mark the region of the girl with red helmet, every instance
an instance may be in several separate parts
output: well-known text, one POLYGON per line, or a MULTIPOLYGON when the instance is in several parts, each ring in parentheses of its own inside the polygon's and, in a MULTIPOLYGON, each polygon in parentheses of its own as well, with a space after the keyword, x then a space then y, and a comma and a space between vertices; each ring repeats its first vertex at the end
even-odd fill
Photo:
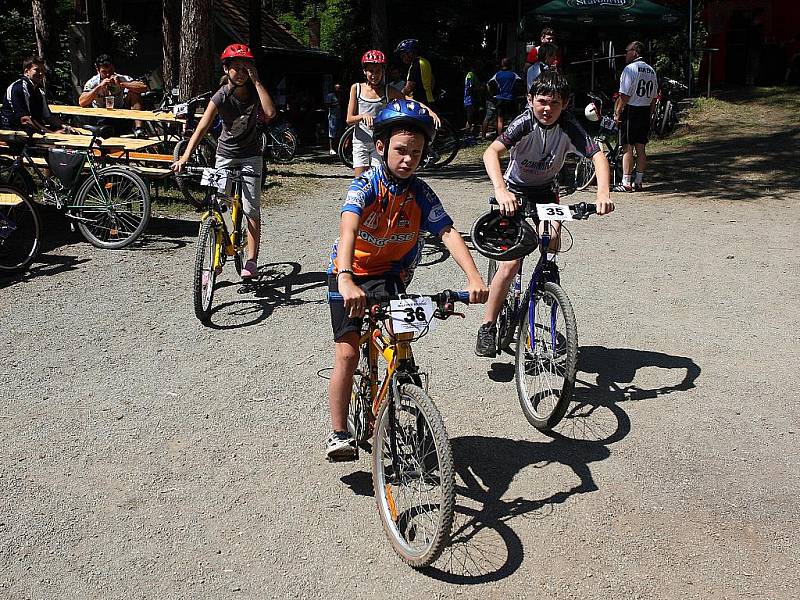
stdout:
MULTIPOLYGON (((386 58, 382 51, 374 49, 364 52, 361 61, 366 83, 356 83, 351 86, 346 121, 348 125, 357 124, 353 137, 353 169, 356 177, 372 166, 380 165, 380 160, 372 136, 373 119, 392 100, 406 98, 403 94, 385 81, 386 58)), ((437 114, 429 111, 438 127, 439 121, 437 114)))
POLYGON ((222 122, 222 131, 218 140, 215 168, 239 168, 244 176, 242 186, 242 203, 248 226, 248 259, 241 272, 242 279, 255 278, 258 270, 257 263, 261 229, 260 214, 260 198, 263 160, 260 135, 257 128, 260 111, 268 122, 276 115, 275 105, 266 88, 261 81, 250 49, 245 44, 231 44, 225 49, 220 57, 226 77, 225 83, 212 97, 181 158, 173 163, 172 168, 176 173, 180 172, 218 115, 222 122))

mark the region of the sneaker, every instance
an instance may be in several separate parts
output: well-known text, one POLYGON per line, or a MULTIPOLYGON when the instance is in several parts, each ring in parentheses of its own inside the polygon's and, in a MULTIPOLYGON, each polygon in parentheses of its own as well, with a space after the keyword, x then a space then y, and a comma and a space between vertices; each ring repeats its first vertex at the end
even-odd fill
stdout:
POLYGON ((242 279, 252 279, 258 275, 258 268, 257 264, 255 260, 248 260, 245 264, 241 271, 240 275, 242 279))
POLYGON ((479 327, 475 351, 476 355, 484 357, 492 357, 496 356, 496 341, 497 329, 495 323, 485 323, 479 327))
POLYGON ((619 184, 615 184, 617 185, 613 186, 611 191, 616 192, 624 192, 629 193, 634 191, 634 190, 633 186, 629 185, 619 184))
POLYGON ((345 431, 335 431, 330 434, 326 441, 326 455, 329 461, 342 461, 355 460, 358 454, 355 440, 349 432, 345 431))

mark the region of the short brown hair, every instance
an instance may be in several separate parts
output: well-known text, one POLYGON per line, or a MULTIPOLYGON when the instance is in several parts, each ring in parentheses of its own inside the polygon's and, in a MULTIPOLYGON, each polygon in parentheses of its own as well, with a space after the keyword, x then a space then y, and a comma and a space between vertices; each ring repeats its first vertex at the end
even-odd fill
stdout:
POLYGON ((23 72, 29 70, 33 65, 37 65, 45 66, 45 61, 42 57, 38 56, 29 56, 24 59, 22 64, 23 72))

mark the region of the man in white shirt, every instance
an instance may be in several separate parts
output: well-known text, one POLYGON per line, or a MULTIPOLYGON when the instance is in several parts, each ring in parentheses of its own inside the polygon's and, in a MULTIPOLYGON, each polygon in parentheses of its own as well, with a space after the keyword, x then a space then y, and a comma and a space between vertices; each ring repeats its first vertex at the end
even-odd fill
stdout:
POLYGON ((633 41, 627 45, 625 55, 627 65, 621 75, 619 92, 614 111, 614 118, 620 128, 623 151, 623 181, 616 191, 642 191, 643 180, 647 159, 645 149, 648 139, 651 113, 654 109, 658 88, 657 76, 655 70, 641 59, 645 49, 641 42, 633 41), (636 152, 636 174, 633 180, 634 157, 633 153, 634 147, 636 152))

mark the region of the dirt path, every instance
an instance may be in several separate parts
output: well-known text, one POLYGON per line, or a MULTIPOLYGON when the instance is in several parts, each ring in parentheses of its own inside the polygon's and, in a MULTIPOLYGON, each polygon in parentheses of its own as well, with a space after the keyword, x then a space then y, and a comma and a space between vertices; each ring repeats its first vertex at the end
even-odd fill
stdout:
MULTIPOLYGON (((510 358, 480 360, 471 352, 482 308, 471 307, 465 321, 450 320, 415 349, 419 360, 432 374, 431 391, 446 419, 458 468, 458 512, 453 543, 431 570, 419 574, 398 562, 384 537, 372 498, 369 461, 331 465, 323 460, 322 443, 328 429, 324 374, 332 359, 323 274, 348 173, 340 166, 301 163, 281 169, 269 193, 280 202, 266 209, 261 282, 248 288, 232 280, 218 291, 212 327, 203 327, 193 316, 189 294, 196 216, 157 218, 144 244, 130 251, 102 252, 76 240, 54 214, 45 218, 52 236, 45 257, 28 276, 2 283, 0 433, 0 598, 309 598, 324 597, 653 598, 794 598, 800 583, 796 532, 800 511, 800 465, 795 458, 800 432, 797 309, 800 298, 800 253, 796 245, 798 189, 787 177, 782 194, 750 194, 745 201, 727 189, 676 194, 660 169, 648 194, 617 196, 618 212, 574 226, 575 248, 561 259, 563 283, 576 306, 581 348, 578 399, 555 439, 531 429, 518 407, 510 358)), ((464 232, 482 211, 489 188, 474 149, 429 181, 464 232)), ((460 271, 435 248, 429 249, 414 284, 419 291, 462 286, 460 271)))

